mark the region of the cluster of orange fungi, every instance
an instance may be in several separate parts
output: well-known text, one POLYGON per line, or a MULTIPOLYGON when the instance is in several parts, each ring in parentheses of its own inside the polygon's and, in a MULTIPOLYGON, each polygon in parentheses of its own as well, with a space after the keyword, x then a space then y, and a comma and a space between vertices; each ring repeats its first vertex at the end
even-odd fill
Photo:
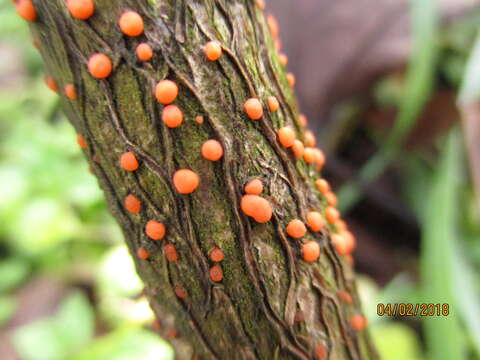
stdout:
MULTIPOLYGON (((328 222, 332 229, 332 243, 338 254, 345 256, 349 262, 353 262, 351 254, 355 247, 355 238, 341 218, 339 212, 336 208, 337 200, 326 179, 320 178, 315 181, 316 187, 327 205, 323 211, 313 209, 308 212, 305 219, 291 219, 285 229, 286 234, 294 239, 300 240, 310 231, 314 233, 322 232, 328 222)), ((277 138, 280 145, 291 152, 294 158, 310 164, 320 171, 325 163, 325 156, 321 149, 315 147, 316 141, 314 134, 308 130, 304 131, 303 137, 298 138, 297 133, 293 127, 285 126, 277 130, 277 138)), ((260 224, 271 221, 273 210, 270 201, 261 195, 264 189, 264 185, 261 179, 255 178, 246 183, 240 205, 243 213, 260 224)), ((181 109, 174 103, 179 93, 179 86, 172 80, 164 79, 155 85, 154 94, 159 103, 164 105, 161 117, 167 128, 178 128, 184 121, 184 115, 181 109)), ((249 119, 257 121, 263 118, 265 109, 275 113, 281 106, 276 96, 270 95, 264 100, 254 97, 247 99, 242 108, 249 119)), ((200 176, 190 169, 179 169, 173 175, 172 180, 173 186, 179 194, 191 194, 200 186, 200 176)), ((127 10, 119 17, 118 26, 123 34, 130 37, 138 37, 144 33, 145 28, 142 16, 135 11, 127 10)), ((102 53, 95 53, 89 57, 87 65, 88 72, 96 79, 107 79, 113 71, 113 63, 107 55, 102 53)), ((72 17, 81 20, 87 20, 95 13, 94 0, 66 0, 66 6, 72 17)), ((218 140, 210 139, 201 146, 200 153, 207 161, 219 161, 224 156, 224 148, 218 140)), ((214 264, 210 269, 210 277, 213 282, 220 282, 223 278, 223 271, 219 263, 224 260, 224 252, 217 247, 210 251, 209 258, 214 264)), ((301 242, 301 251, 304 262, 315 262, 320 258, 321 252, 319 242, 312 240, 301 242)), ((278 55, 278 61, 283 66, 287 65, 288 59, 286 55, 279 52, 281 48, 278 23, 273 16, 269 14, 267 21, 278 55)), ((145 234, 154 241, 162 240, 167 234, 167 225, 155 220, 149 220, 145 226, 145 234)), ((32 0, 14 0, 19 15, 29 21, 35 21, 38 15, 32 0)), ((120 156, 120 166, 126 171, 132 172, 138 170, 140 165, 136 153, 129 151, 120 156)), ((203 48, 205 58, 209 61, 218 61, 222 55, 222 45, 217 41, 208 41, 203 48)), ((137 214, 142 211, 142 202, 133 194, 128 194, 124 201, 124 207, 129 213, 137 214)), ((150 44, 142 42, 137 45, 135 52, 139 61, 149 61, 155 54, 150 44)), ((174 245, 168 242, 163 248, 166 259, 172 262, 178 261, 179 257, 174 245)), ((356 330, 363 330, 366 325, 366 318, 357 314, 350 318, 351 327, 356 330)), ((66 97, 72 100, 77 98, 75 86, 70 83, 64 85, 63 90, 66 97)), ((58 85, 52 77, 48 76, 45 80, 48 87, 53 91, 58 92, 58 85)), ((137 257, 146 260, 151 256, 147 249, 140 247, 137 251, 137 257)), ((348 292, 342 291, 338 294, 341 301, 352 304, 352 297, 348 292)), ((326 347, 321 343, 316 349, 317 358, 322 359, 326 357, 326 347)), ((83 135, 78 134, 76 139, 80 147, 86 149, 88 145, 83 135)), ((295 84, 295 76, 289 72, 285 79, 292 88, 295 84)), ((298 122, 303 129, 308 125, 305 115, 299 115, 298 122)), ((183 288, 177 287, 175 291, 179 298, 184 298, 186 294, 183 288)), ((257 8, 265 9, 264 0, 256 0, 257 8)), ((199 124, 203 124, 204 118, 199 115, 194 120, 199 124)))

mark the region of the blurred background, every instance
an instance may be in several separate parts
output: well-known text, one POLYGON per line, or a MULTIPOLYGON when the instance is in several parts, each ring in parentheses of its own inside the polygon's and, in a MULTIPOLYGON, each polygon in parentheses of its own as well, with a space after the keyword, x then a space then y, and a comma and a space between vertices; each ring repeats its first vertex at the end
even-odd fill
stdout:
MULTIPOLYGON (((267 2, 267 10, 279 20, 283 51, 289 58, 288 69, 297 76, 296 90, 302 110, 329 157, 324 174, 340 197, 340 207, 359 241, 354 263, 359 274, 358 285, 374 342, 384 360, 405 360, 480 359, 480 0, 278 0, 267 2), (449 316, 421 317, 377 316, 377 303, 449 303, 449 316)), ((101 192, 76 144, 74 131, 60 111, 56 95, 46 88, 41 58, 33 46, 26 24, 17 16, 10 0, 0 1, 0 360, 161 360, 174 359, 170 346, 153 332, 159 329, 141 292, 143 287, 126 252, 119 229, 107 212, 101 192)))

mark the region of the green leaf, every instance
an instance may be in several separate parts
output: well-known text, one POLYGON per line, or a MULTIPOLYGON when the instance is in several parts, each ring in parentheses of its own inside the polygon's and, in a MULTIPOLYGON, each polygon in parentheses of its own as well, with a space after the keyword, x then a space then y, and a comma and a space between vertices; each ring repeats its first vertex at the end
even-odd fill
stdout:
POLYGON ((0 262, 0 293, 12 290, 21 284, 25 279, 29 273, 30 269, 29 264, 19 258, 12 258, 0 262))
POLYGON ((423 302, 438 304, 449 304, 451 313, 447 316, 423 317, 426 342, 429 358, 433 360, 460 360, 465 358, 465 346, 462 330, 459 323, 458 308, 454 295, 456 279, 454 277, 454 256, 456 236, 456 216, 458 212, 458 180, 460 173, 461 138, 458 129, 453 129, 450 134, 443 149, 437 169, 433 179, 423 224, 421 259, 421 270, 423 302))
POLYGON ((0 296, 0 328, 3 324, 7 323, 14 314, 16 309, 16 305, 14 297, 6 296, 0 296))
POLYGON ((66 298, 61 305, 55 319, 56 328, 63 344, 69 353, 75 353, 88 343, 94 337, 94 314, 91 305, 83 294, 79 292, 75 292, 66 298))
POLYGON ((386 360, 422 360, 421 349, 417 335, 413 329, 399 322, 387 321, 371 327, 371 331, 372 337, 381 359, 386 360))
POLYGON ((86 348, 84 352, 73 358, 71 360, 167 360, 173 360, 174 356, 173 351, 169 345, 155 334, 137 327, 119 327, 111 333, 103 337, 98 339, 86 348))

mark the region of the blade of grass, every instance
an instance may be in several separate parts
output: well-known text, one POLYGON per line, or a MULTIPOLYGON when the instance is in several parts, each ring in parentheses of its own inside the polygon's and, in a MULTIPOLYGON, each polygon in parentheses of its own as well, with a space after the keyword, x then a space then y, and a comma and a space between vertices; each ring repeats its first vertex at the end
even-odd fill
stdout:
POLYGON ((413 38, 412 55, 407 71, 405 91, 392 131, 380 150, 363 167, 360 171, 357 178, 343 186, 338 193, 340 207, 340 211, 347 211, 352 208, 361 197, 362 188, 374 180, 383 173, 385 169, 398 154, 403 140, 415 124, 416 120, 429 98, 433 84, 437 53, 436 39, 438 18, 436 0, 410 0, 412 24, 412 34, 413 38))
POLYGON ((460 170, 461 139, 458 129, 453 129, 448 137, 433 179, 422 230, 422 241, 420 265, 422 284, 422 302, 438 304, 449 304, 450 311, 448 316, 422 316, 429 359, 436 360, 465 359, 465 344, 459 322, 457 305, 454 296, 455 283, 454 276, 454 252, 458 207, 458 181, 460 170))

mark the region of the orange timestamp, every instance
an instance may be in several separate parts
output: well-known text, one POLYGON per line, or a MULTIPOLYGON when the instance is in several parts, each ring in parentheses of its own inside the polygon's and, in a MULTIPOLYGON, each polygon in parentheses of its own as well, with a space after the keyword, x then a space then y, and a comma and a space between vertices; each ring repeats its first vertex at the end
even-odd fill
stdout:
POLYGON ((386 303, 388 304, 379 303, 377 306, 377 315, 380 316, 442 316, 447 317, 450 313, 450 307, 448 303, 386 303))

